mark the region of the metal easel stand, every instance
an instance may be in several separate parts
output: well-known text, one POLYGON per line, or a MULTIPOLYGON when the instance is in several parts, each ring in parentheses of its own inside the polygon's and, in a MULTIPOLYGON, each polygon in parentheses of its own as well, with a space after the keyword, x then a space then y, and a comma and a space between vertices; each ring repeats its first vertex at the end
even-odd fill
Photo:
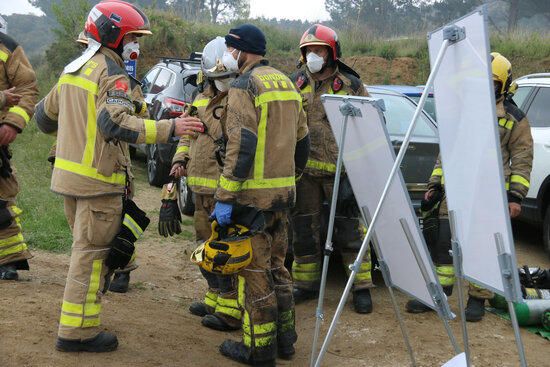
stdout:
POLYGON ((508 306, 510 317, 512 323, 520 361, 521 367, 527 367, 526 357, 515 310, 513 303, 514 299, 513 293, 514 286, 512 273, 517 270, 514 267, 510 254, 506 253, 504 247, 501 233, 495 233, 494 236, 498 254, 498 260, 504 286, 505 296, 508 306))
POLYGON ((449 213, 449 220, 452 234, 451 241, 452 246, 451 253, 453 260, 453 265, 455 270, 456 286, 458 295, 462 332, 464 349, 467 366, 470 367, 471 365, 468 333, 465 315, 465 310, 463 288, 463 284, 462 253, 456 232, 456 216, 454 211, 450 210, 449 213))
MULTIPOLYGON (((389 268, 381 251, 380 252, 379 242, 374 231, 372 244, 377 257, 380 269, 386 286, 389 292, 392 305, 401 330, 402 334, 411 362, 411 367, 416 367, 417 363, 413 351, 407 329, 397 303, 395 295, 393 291, 393 285, 389 268)), ((367 225, 370 221, 371 216, 368 209, 365 205, 362 209, 363 219, 367 225)), ((360 264, 354 264, 355 267, 359 268, 360 264)))
POLYGON ((318 339, 320 331, 321 323, 324 318, 323 310, 326 285, 330 257, 333 251, 332 240, 336 212, 336 208, 343 162, 343 154, 348 121, 349 117, 361 117, 362 115, 360 110, 344 99, 344 103, 339 108, 340 111, 344 118, 339 141, 339 150, 337 159, 335 176, 331 201, 328 228, 324 252, 324 257, 318 302, 316 313, 316 323, 312 347, 312 351, 310 365, 313 366, 314 360, 317 350, 318 339))
MULTIPOLYGON (((379 216, 380 210, 385 200, 392 182, 407 150, 411 137, 413 131, 419 116, 422 112, 428 93, 423 93, 418 103, 417 108, 410 124, 395 162, 393 166, 378 204, 356 260, 355 264, 360 264, 367 249, 367 245, 371 240, 373 233, 373 229, 379 216)), ((358 268, 354 265, 330 326, 314 366, 318 367, 327 351, 330 341, 335 331, 336 326, 352 287, 358 268)), ((465 38, 464 29, 456 26, 451 26, 444 29, 444 39, 425 87, 427 91, 432 87, 435 76, 438 71, 448 46, 465 38)), ((341 153, 343 147, 339 147, 341 153)))

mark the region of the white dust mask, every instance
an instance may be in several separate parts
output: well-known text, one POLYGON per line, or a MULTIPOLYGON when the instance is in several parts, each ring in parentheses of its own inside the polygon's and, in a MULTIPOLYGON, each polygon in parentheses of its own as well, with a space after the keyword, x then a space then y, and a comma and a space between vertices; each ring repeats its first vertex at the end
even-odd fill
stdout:
POLYGON ((306 56, 307 66, 307 67, 311 73, 316 73, 320 71, 323 68, 324 64, 324 58, 320 56, 313 52, 311 52, 306 56))
POLYGON ((236 49, 234 49, 233 52, 225 51, 223 55, 222 60, 223 65, 227 68, 227 70, 234 72, 238 72, 239 71, 238 60, 240 56, 241 52, 240 50, 236 60, 233 56, 233 53, 236 49))
POLYGON ((123 46, 123 51, 121 57, 122 55, 123 60, 136 60, 139 56, 140 52, 139 47, 139 43, 135 41, 136 42, 130 42, 123 46))

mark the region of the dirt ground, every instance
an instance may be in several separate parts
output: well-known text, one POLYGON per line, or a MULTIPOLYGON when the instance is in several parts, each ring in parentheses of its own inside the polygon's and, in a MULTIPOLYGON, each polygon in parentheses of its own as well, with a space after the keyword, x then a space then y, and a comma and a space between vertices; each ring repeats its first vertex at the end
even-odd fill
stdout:
MULTIPOLYGON (((190 241, 162 239, 156 232, 159 202, 159 190, 138 182, 137 203, 150 213, 153 221, 144 238, 139 241, 138 252, 140 267, 132 273, 131 288, 128 294, 108 293, 104 298, 102 320, 105 329, 118 334, 120 345, 117 351, 104 354, 64 354, 54 350, 57 325, 69 258, 69 254, 55 254, 35 250, 30 272, 21 272, 21 282, 0 282, 0 367, 45 366, 67 367, 108 366, 236 366, 218 353, 217 347, 226 338, 240 339, 239 332, 227 333, 215 332, 201 326, 200 319, 188 313, 189 302, 202 296, 206 285, 195 266, 188 261, 190 251, 194 246, 190 241)), ((410 366, 409 360, 393 310, 379 274, 375 274, 379 287, 373 290, 374 312, 369 315, 357 315, 347 306, 325 360, 324 366, 366 366, 387 367, 410 366)), ((468 324, 474 367, 519 366, 512 328, 509 323, 489 314, 481 323, 468 324)), ((453 352, 442 325, 434 313, 412 316, 403 312, 419 366, 439 366, 452 357, 453 352)), ((296 356, 293 361, 279 361, 282 366, 308 366, 315 320, 315 301, 297 306, 297 328, 299 336, 296 356)), ((523 225, 516 229, 518 263, 550 267, 550 262, 542 250, 539 231, 523 225)), ((549 366, 550 344, 541 337, 521 331, 529 364, 533 366, 549 366)), ((344 285, 343 271, 334 260, 326 303, 326 315, 331 318, 344 285)), ((461 341, 460 324, 457 320, 450 322, 457 339, 461 341)), ((397 293, 399 303, 403 309, 407 297, 397 293)), ((451 297, 451 306, 457 312, 457 297, 451 297)), ((323 335, 329 323, 325 322, 323 335)))

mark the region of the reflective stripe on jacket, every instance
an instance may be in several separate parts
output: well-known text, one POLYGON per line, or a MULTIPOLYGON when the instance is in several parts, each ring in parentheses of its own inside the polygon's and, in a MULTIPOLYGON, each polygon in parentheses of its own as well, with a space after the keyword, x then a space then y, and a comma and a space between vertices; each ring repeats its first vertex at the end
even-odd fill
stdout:
POLYGON ((130 90, 131 82, 126 72, 121 58, 112 50, 102 47, 80 70, 72 74, 62 74, 57 83, 43 100, 37 105, 36 118, 38 126, 43 132, 50 134, 57 132, 57 149, 51 187, 54 192, 75 197, 89 197, 119 193, 123 193, 130 164, 127 143, 145 143, 166 142, 173 134, 173 121, 169 120, 153 121, 134 116, 135 110, 130 90))
POLYGON ((241 76, 233 82, 228 94, 227 111, 221 121, 227 138, 226 156, 218 190, 216 192, 216 199, 223 202, 234 202, 243 205, 250 205, 263 210, 279 210, 291 207, 295 204, 295 186, 296 162, 306 162, 309 145, 307 125, 300 95, 289 78, 279 71, 271 67, 264 60, 256 64, 245 66, 241 76), (305 154, 305 158, 295 156, 296 151, 300 156, 305 154))

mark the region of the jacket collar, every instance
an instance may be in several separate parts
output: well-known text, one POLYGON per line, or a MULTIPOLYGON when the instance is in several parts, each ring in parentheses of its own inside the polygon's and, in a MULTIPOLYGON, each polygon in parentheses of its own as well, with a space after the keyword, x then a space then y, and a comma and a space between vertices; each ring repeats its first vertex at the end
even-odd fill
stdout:
POLYGON ((123 61, 121 57, 114 51, 106 47, 102 46, 98 51, 107 57, 108 57, 112 60, 118 65, 125 70, 125 66, 123 61))
POLYGON ((268 65, 268 61, 264 58, 262 58, 254 62, 248 62, 243 65, 239 71, 239 75, 240 73, 241 75, 249 71, 258 66, 264 66, 268 65))
POLYGON ((502 118, 506 116, 506 113, 504 105, 504 97, 500 97, 496 102, 496 112, 497 118, 502 118))

